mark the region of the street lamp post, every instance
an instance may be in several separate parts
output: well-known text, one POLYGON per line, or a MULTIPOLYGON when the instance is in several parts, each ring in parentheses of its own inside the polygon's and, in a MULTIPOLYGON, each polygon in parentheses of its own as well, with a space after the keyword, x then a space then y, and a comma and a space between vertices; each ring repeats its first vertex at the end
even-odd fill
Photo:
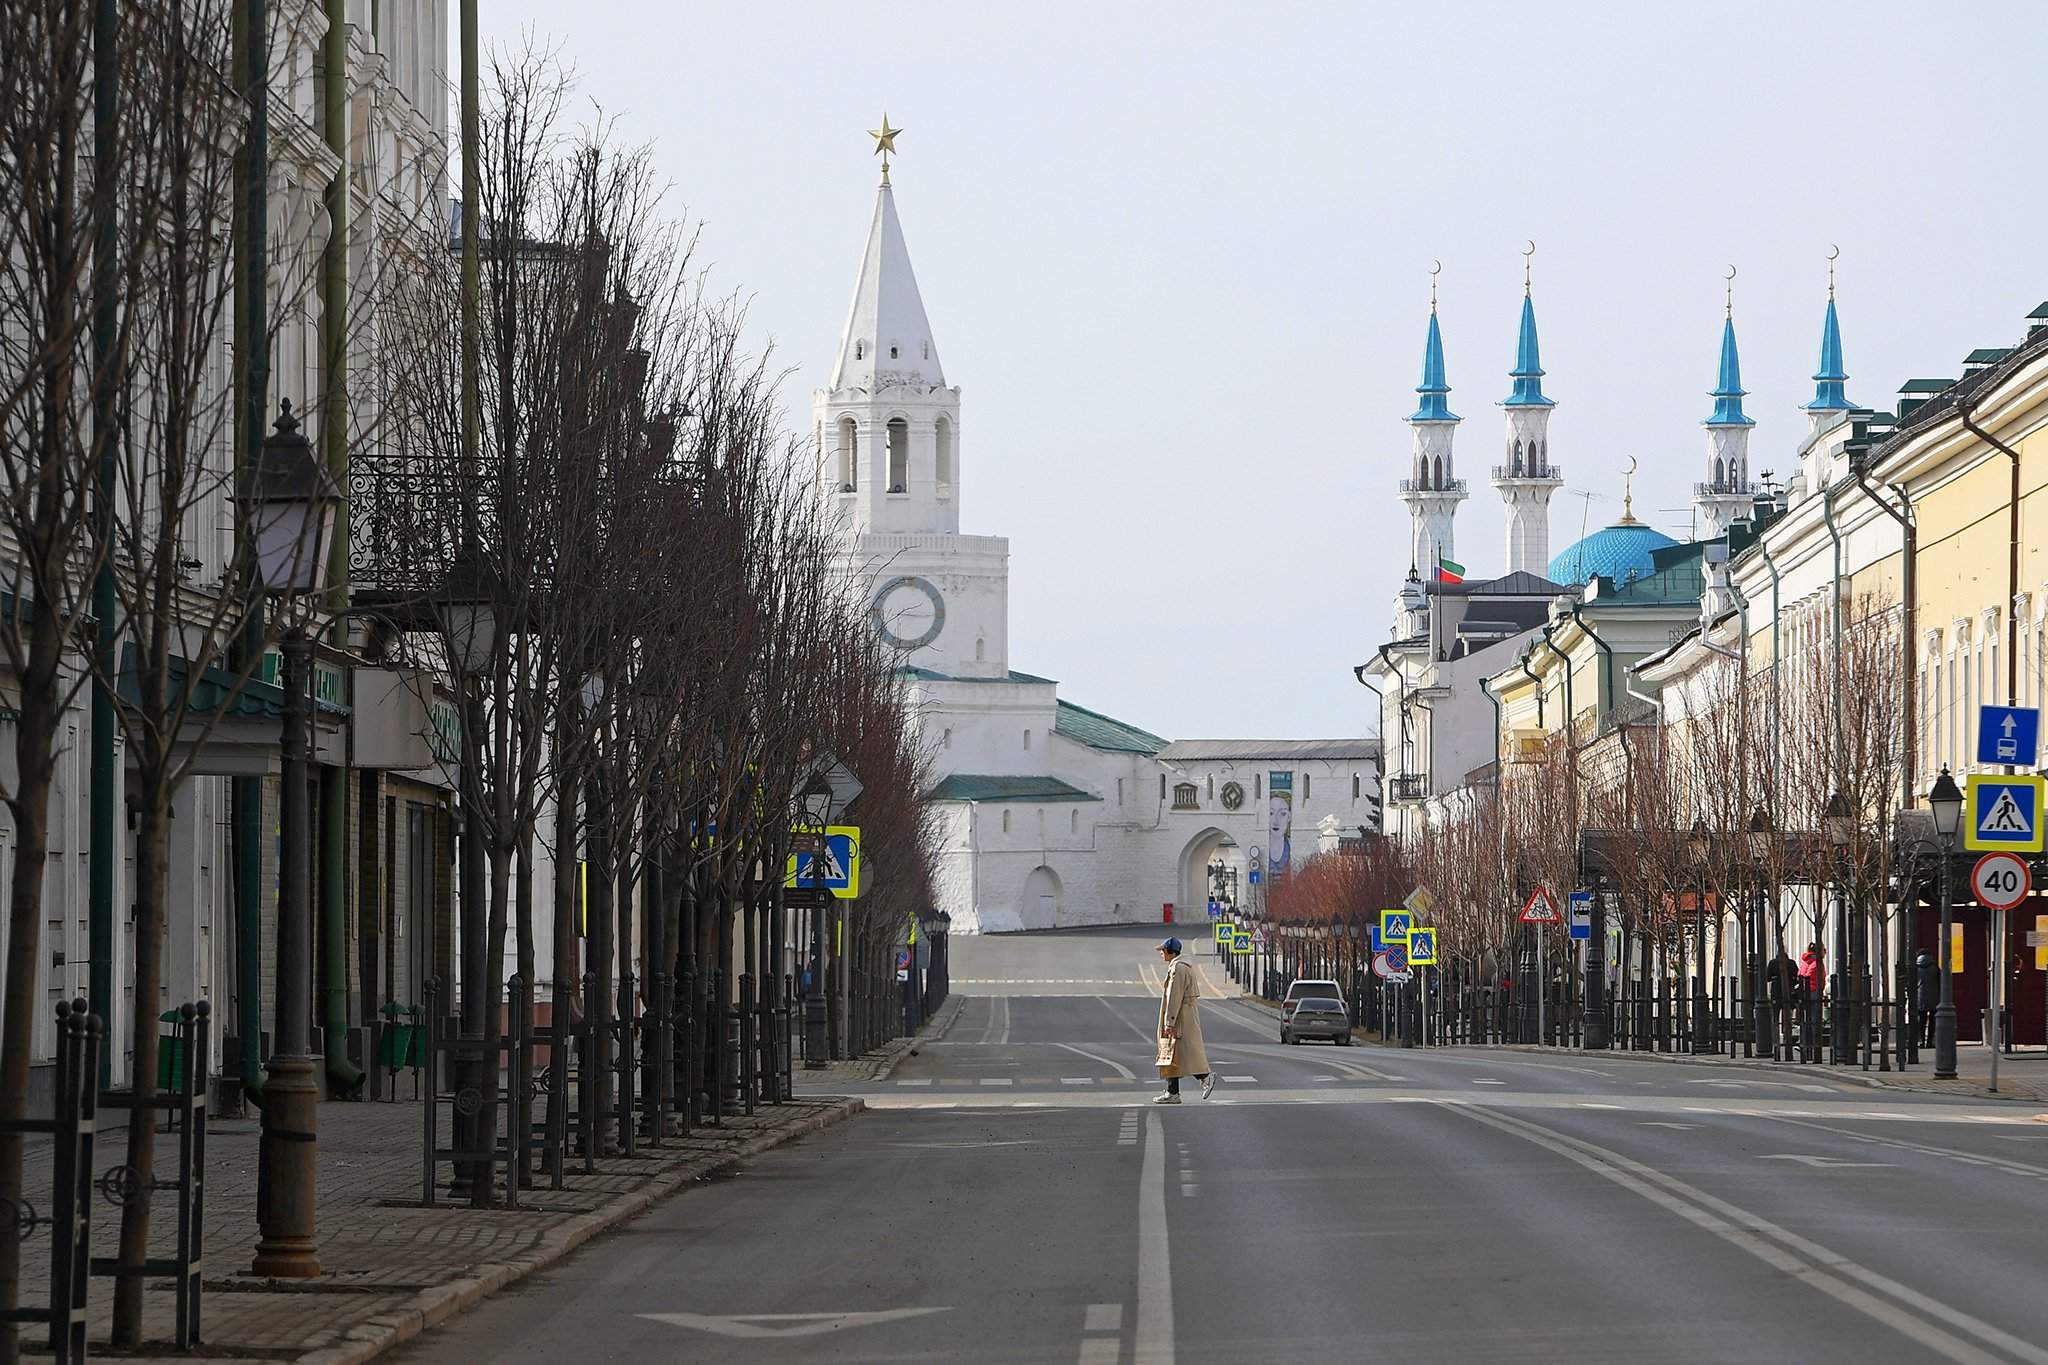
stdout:
POLYGON ((1695 874, 1694 967, 1695 977, 1691 1003, 1690 1051, 1697 1056, 1707 1051, 1705 1036, 1708 1025, 1707 986, 1707 959, 1705 929, 1705 898, 1711 838, 1703 819, 1696 819, 1690 833, 1689 842, 1695 874))
MULTIPOLYGON (((825 924, 831 893, 818 883, 812 889, 810 916, 812 960, 804 1002, 805 1068, 815 1070, 827 1066, 827 1006, 824 985, 827 940, 825 924)), ((833 802, 833 791, 822 773, 815 773, 799 798, 814 840, 811 852, 812 882, 821 883, 820 870, 833 802)))
POLYGON ((1599 878, 1587 877, 1588 887, 1592 894, 1590 924, 1585 956, 1582 1046, 1584 1050, 1608 1050, 1611 1045, 1606 984, 1604 894, 1599 878))
POLYGON ((1759 804, 1751 815, 1748 828, 1750 862, 1756 878, 1755 925, 1754 940, 1752 1017, 1754 1022, 1754 1052, 1767 1058, 1776 1054, 1775 1017, 1769 998, 1768 964, 1770 956, 1765 923, 1766 916, 1767 870, 1772 843, 1771 822, 1763 807, 1759 804))
POLYGON ((1952 904, 1950 884, 1952 856, 1960 826, 1964 797, 1946 766, 1929 793, 1929 802, 1940 846, 1938 893, 1940 900, 1939 937, 1936 949, 1940 983, 1939 1001, 1935 1015, 1935 1079, 1953 1079, 1957 1077, 1956 1022, 1950 955, 1952 904))
POLYGON ((1830 794, 1824 808, 1823 819, 1825 834, 1836 855, 1835 968, 1830 1034, 1833 1059, 1838 1066, 1852 1050, 1850 1023, 1843 999, 1849 975, 1847 957, 1850 884, 1849 849, 1855 833, 1855 811, 1847 796, 1838 788, 1830 794))
MULTIPOLYGON (((287 697, 282 732, 281 832, 274 1045, 264 1089, 259 1150, 258 1240, 250 1272, 276 1278, 315 1278, 322 1272, 316 1245, 317 1107, 320 1091, 311 1043, 311 847, 307 791, 311 720, 309 681, 313 639, 301 622, 282 640, 282 683, 287 697)), ((239 490, 261 585, 271 595, 302 596, 324 592, 340 492, 297 425, 288 400, 239 490)), ((254 1047, 255 1027, 244 1021, 244 1046, 254 1047)))
MULTIPOLYGON (((473 1151, 493 1145, 479 1136, 484 1118, 496 1110, 481 1103, 485 1065, 484 1041, 492 1026, 494 996, 489 979, 488 887, 490 875, 487 763, 488 738, 484 687, 488 685, 498 643, 499 623, 496 608, 500 582, 478 547, 471 543, 456 551, 434 605, 440 629, 465 682, 461 714, 460 1037, 466 1044, 455 1066, 458 1098, 467 1093, 479 1101, 467 1115, 458 1103, 455 1120, 458 1146, 473 1151)), ((458 1161, 448 1193, 486 1203, 492 1198, 493 1182, 489 1165, 458 1161)), ((601 964, 609 960, 610 921, 601 894, 594 955, 601 964)), ((586 1001, 586 1011, 601 1022, 598 1001, 586 1001)), ((601 773, 591 789, 602 792, 601 773)), ((600 832, 604 827, 602 816, 592 823, 600 832)))

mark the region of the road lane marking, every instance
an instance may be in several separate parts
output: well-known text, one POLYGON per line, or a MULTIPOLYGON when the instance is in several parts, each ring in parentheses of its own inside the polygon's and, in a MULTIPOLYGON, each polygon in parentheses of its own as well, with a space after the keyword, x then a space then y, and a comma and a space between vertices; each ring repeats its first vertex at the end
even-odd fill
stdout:
POLYGON ((1998 1358, 1936 1324, 1942 1322, 2032 1365, 2048 1365, 2047 1351, 1741 1208, 1613 1150, 1516 1117, 1485 1110, 1465 1100, 1438 1099, 1442 1107, 1545 1148, 1671 1212, 1951 1360, 1977 1365, 1995 1365, 1998 1358), (1916 1317, 1900 1305, 1910 1305, 1925 1317, 1916 1317))
POLYGON ((1111 1068, 1122 1080, 1136 1080, 1135 1073, 1124 1065, 1110 1058, 1072 1044, 1062 1042, 1054 1045, 1073 1053, 1111 1068))
POLYGON ((1222 1075, 1221 1080, 1227 1083, 1255 1083, 1257 1078, 1249 1075, 1222 1075))
POLYGON ((978 1082, 982 1086, 1011 1086, 1013 1082, 1012 1078, 983 1078, 978 1082))
POLYGON ((1165 1195, 1166 1156, 1161 1117, 1155 1113, 1147 1115, 1145 1144, 1141 1163, 1138 1217, 1138 1253, 1134 1361, 1139 1365, 1172 1365, 1175 1350, 1170 1254, 1165 1195))
POLYGON ((1110 1004, 1107 997, 1098 995, 1093 997, 1099 1002, 1121 1023, 1132 1030, 1148 1047, 1156 1047, 1158 1040, 1155 1034, 1149 1032, 1132 1021, 1110 1004))
POLYGON ((1758 1154, 1756 1159, 1795 1162, 1817 1169, 1868 1169, 1875 1168, 1892 1169, 1891 1163, 1859 1162, 1813 1154, 1778 1153, 1774 1154, 1758 1154))
POLYGON ((898 1086, 913 1087, 924 1087, 929 1086, 933 1083, 929 1077, 919 1079, 900 1079, 896 1082, 898 1086))
MULTIPOLYGON (((1912 1141, 1901 1138, 1870 1135, 1821 1123, 1800 1120, 1780 1115, 1768 1115, 1773 1121, 1841 1136, 1854 1141, 1951 1159, 1968 1165, 1992 1167, 2013 1175, 2032 1178, 2048 1178, 2048 1167, 1996 1156, 1912 1141)), ((1866 1113, 1846 1116, 1853 1118, 1903 1118, 1907 1116, 1866 1113)))
POLYGON ((1120 1332, 1122 1328, 1124 1305, 1120 1303, 1099 1303, 1086 1306, 1084 1332, 1120 1332))
POLYGON ((1094 1084, 1096 1078, 1090 1077, 1062 1077, 1060 1083, 1064 1085, 1087 1085, 1094 1084))
POLYGON ((640 1318, 730 1337, 743 1338, 778 1338, 820 1335, 848 1328, 950 1311, 948 1307, 922 1307, 865 1312, 748 1314, 716 1316, 687 1313, 643 1313, 640 1318))
POLYGON ((1476 1078, 1471 1082, 1476 1085, 1504 1085, 1507 1083, 1503 1080, 1494 1078, 1476 1078))

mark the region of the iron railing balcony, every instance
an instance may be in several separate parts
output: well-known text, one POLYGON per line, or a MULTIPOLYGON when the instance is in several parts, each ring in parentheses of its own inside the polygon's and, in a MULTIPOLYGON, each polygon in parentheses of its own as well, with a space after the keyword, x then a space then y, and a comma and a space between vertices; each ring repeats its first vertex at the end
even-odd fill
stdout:
POLYGON ((1424 800, 1430 795, 1429 775, 1425 773, 1405 773, 1395 775, 1390 779, 1388 788, 1391 799, 1397 802, 1424 800))

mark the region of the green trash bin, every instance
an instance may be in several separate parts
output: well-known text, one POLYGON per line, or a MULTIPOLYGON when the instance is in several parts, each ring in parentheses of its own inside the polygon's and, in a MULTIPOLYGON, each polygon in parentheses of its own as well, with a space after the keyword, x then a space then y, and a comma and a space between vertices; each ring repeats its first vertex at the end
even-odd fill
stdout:
POLYGON ((417 1071, 421 1063, 421 1011, 418 1005, 387 1002, 378 1010, 385 1020, 377 1049, 377 1064, 390 1074, 405 1068, 417 1071))
MULTIPOLYGON (((186 1072, 185 1041, 175 1027, 159 1037, 156 1086, 160 1092, 183 1094, 186 1072)), ((180 1021, 179 1010, 171 1009, 159 1015, 160 1022, 176 1026, 180 1021)))

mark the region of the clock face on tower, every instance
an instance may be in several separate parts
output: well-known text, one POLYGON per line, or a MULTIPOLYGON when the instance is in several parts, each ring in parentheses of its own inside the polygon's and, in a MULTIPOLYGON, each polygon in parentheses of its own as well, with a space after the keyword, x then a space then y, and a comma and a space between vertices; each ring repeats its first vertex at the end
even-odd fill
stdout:
POLYGON ((920 577, 901 575, 882 581, 874 595, 869 611, 870 622, 883 641, 899 649, 910 651, 929 645, 940 635, 945 623, 945 606, 939 591, 928 581, 920 577))

